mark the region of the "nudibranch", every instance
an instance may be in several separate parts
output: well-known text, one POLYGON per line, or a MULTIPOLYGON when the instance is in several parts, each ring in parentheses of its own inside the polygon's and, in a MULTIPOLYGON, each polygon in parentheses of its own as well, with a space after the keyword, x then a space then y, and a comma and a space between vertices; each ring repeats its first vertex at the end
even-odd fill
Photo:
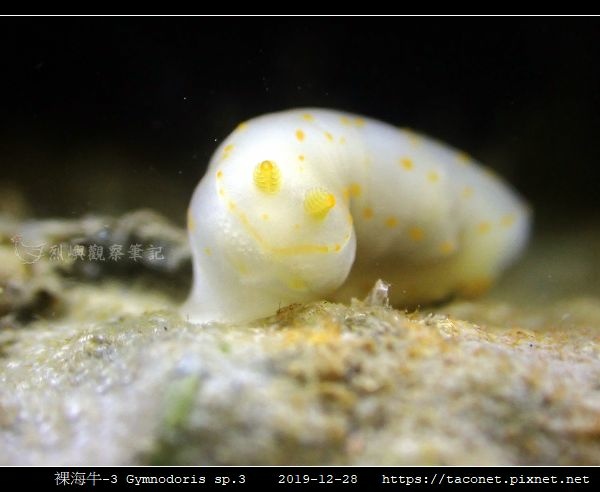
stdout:
POLYGON ((372 119, 339 111, 311 108, 290 110, 260 116, 240 124, 222 143, 212 157, 206 173, 195 191, 188 212, 188 228, 193 257, 194 284, 182 313, 194 322, 216 321, 239 322, 269 315, 285 305, 327 298, 339 300, 364 295, 379 277, 392 284, 391 303, 402 306, 431 302, 455 295, 473 296, 484 292, 525 246, 530 227, 530 210, 524 201, 496 175, 464 153, 426 136, 372 119))

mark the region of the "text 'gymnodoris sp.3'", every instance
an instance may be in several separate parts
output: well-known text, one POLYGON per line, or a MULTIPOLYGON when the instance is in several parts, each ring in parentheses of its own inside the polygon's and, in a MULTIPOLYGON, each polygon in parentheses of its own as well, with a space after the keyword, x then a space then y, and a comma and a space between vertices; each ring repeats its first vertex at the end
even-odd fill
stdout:
POLYGON ((530 226, 530 209, 509 186, 466 154, 420 134, 368 118, 326 109, 296 109, 260 116, 239 125, 219 146, 194 194, 188 212, 188 225, 194 265, 194 287, 182 311, 192 321, 243 321, 269 315, 287 304, 328 298, 347 299, 363 296, 378 277, 392 283, 392 303, 403 305, 429 302, 454 294, 470 296, 482 293, 525 246, 530 226))

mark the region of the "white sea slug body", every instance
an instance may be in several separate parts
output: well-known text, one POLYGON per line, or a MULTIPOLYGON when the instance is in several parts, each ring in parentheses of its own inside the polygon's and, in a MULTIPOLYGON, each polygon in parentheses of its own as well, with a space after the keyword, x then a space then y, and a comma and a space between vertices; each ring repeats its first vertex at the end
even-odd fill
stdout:
POLYGON ((391 283, 392 304, 406 305, 442 299, 452 294, 473 295, 482 292, 521 251, 527 239, 530 223, 529 210, 522 200, 498 178, 463 153, 427 137, 368 118, 326 109, 296 109, 261 116, 241 124, 220 144, 194 194, 188 213, 188 225, 194 265, 194 286, 182 312, 192 321, 243 321, 273 314, 278 308, 292 303, 327 298, 349 299, 351 295, 362 296, 379 277, 391 283))

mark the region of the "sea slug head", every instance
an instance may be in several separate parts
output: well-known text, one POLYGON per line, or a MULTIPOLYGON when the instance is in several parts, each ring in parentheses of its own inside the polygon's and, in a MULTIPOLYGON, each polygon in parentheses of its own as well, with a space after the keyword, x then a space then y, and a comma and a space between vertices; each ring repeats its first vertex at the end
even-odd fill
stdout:
POLYGON ((300 153, 292 141, 286 143, 280 128, 274 128, 249 130, 241 137, 234 132, 216 152, 206 173, 195 192, 188 213, 188 226, 194 265, 194 287, 184 311, 194 320, 241 320, 272 313, 279 307, 294 302, 302 302, 321 298, 337 289, 347 277, 355 257, 356 241, 351 215, 335 180, 322 171, 324 162, 310 161, 308 156, 300 153))

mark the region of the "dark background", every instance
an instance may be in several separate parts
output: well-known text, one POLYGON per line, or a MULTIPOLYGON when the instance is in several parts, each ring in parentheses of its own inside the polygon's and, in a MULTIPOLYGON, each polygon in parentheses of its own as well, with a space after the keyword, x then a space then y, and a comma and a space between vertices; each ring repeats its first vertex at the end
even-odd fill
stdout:
POLYGON ((533 205, 539 223, 592 220, 598 217, 600 164, 600 20, 595 18, 110 18, 0 18, 0 64, 0 190, 19 190, 28 204, 28 213, 38 216, 77 216, 89 212, 119 213, 133 208, 152 207, 182 222, 187 203, 217 143, 241 121, 255 115, 296 106, 319 106, 353 111, 431 134, 471 153, 510 180, 533 205))

